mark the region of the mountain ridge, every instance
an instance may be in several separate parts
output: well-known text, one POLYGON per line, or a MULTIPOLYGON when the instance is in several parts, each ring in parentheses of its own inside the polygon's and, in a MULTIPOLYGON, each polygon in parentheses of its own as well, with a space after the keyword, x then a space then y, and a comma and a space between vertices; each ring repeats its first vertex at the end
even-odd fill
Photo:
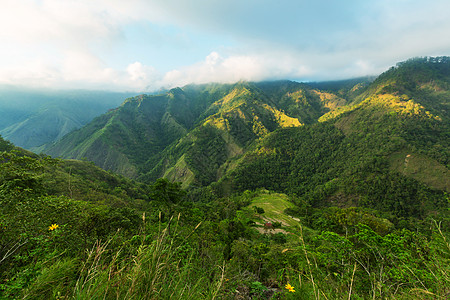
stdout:
MULTIPOLYGON (((82 131, 96 140, 96 144, 91 140, 85 138, 85 134, 79 135, 78 130, 46 150, 48 154, 79 159, 84 157, 95 162, 102 167, 116 171, 123 168, 118 165, 110 167, 104 162, 96 161, 94 153, 99 149, 104 149, 103 151, 115 153, 117 149, 122 149, 125 142, 120 143, 119 138, 122 134, 129 145, 134 145, 131 150, 124 149, 119 156, 124 155, 133 162, 127 166, 131 171, 126 174, 137 176, 135 165, 145 164, 144 159, 150 159, 184 136, 193 128, 211 127, 226 140, 234 140, 232 148, 246 147, 250 142, 280 127, 287 126, 299 126, 305 123, 313 123, 325 111, 341 106, 344 100, 337 97, 324 97, 317 91, 311 93, 306 85, 292 82, 284 82, 280 92, 266 83, 248 83, 242 82, 232 85, 211 84, 198 86, 190 85, 183 88, 175 88, 165 94, 152 96, 143 95, 126 100, 119 108, 95 120, 82 131), (110 138, 114 140, 114 150, 102 144, 103 137, 112 135, 109 125, 119 134, 110 138), (276 94, 284 94, 280 100, 276 94), (142 145, 137 144, 136 140, 141 140, 142 145), (145 108, 152 107, 152 112, 145 108)), ((206 129, 199 129, 194 135, 203 131, 206 135, 206 129)), ((164 174, 166 170, 161 173, 155 173, 154 178, 164 174)), ((147 171, 155 168, 146 166, 147 171)))
MULTIPOLYGON (((225 182, 234 182, 231 186, 240 186, 239 180, 235 182, 235 169, 243 170, 253 160, 259 160, 257 153, 277 153, 277 149, 265 146, 266 141, 272 135, 285 141, 287 137, 276 132, 286 130, 295 136, 304 127, 314 127, 308 135, 312 137, 323 135, 322 145, 315 146, 316 154, 325 151, 319 147, 328 145, 326 139, 346 142, 355 149, 328 150, 336 157, 328 163, 335 166, 340 177, 353 173, 352 168, 364 167, 379 156, 390 167, 382 172, 397 171, 406 176, 439 189, 450 190, 448 182, 437 177, 447 175, 449 160, 449 118, 447 109, 450 97, 449 86, 448 60, 444 58, 417 58, 399 64, 372 80, 363 77, 361 82, 347 81, 339 88, 321 90, 303 83, 283 81, 252 83, 190 85, 173 89, 162 95, 143 95, 129 99, 113 111, 99 117, 82 129, 66 136, 58 143, 48 148, 48 154, 70 158, 86 158, 107 169, 148 182, 163 176, 173 181, 181 181, 184 188, 203 187, 219 182, 220 189, 227 190, 225 182), (399 159, 394 153, 404 153, 419 157, 417 170, 401 169, 399 159), (425 160, 440 172, 426 176, 423 167, 419 167, 425 160), (420 70, 420 74, 410 75, 411 70, 420 70), (344 166, 346 162, 356 165, 351 168, 344 166), (291 130, 285 127, 298 127, 291 130)), ((294 183, 287 183, 296 171, 292 170, 275 180, 278 185, 283 182, 278 190, 282 192, 303 191, 289 186, 294 183)), ((290 162, 286 161, 283 167, 289 169, 290 162)), ((265 187, 251 184, 247 188, 265 187)), ((308 143, 316 144, 309 136, 308 143)), ((327 183, 322 180, 316 184, 321 185, 327 183)), ((269 178, 277 172, 270 175, 262 171, 269 178)), ((248 174, 243 178, 253 178, 248 174)))

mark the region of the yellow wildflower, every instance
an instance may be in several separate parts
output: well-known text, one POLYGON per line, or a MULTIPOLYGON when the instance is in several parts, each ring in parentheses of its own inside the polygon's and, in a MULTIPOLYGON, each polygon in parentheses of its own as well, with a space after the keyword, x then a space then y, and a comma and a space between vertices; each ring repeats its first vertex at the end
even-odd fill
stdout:
POLYGON ((294 287, 289 284, 286 284, 285 287, 289 292, 293 292, 294 293, 295 292, 294 287))
POLYGON ((60 226, 56 224, 52 224, 51 227, 50 225, 48 230, 51 231, 52 231, 58 228, 60 226))

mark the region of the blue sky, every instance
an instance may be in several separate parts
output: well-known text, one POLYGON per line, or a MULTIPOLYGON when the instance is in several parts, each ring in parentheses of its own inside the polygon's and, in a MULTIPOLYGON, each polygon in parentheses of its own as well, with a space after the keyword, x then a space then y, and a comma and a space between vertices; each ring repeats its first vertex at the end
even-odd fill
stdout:
POLYGON ((446 0, 244 0, 217 1, 213 0, 125 0, 3 0, 0 15, 0 84, 6 84, 56 88, 79 88, 127 91, 150 91, 193 83, 249 81, 284 79, 311 81, 341 79, 367 75, 377 75, 396 63, 417 56, 450 55, 450 1, 446 0))

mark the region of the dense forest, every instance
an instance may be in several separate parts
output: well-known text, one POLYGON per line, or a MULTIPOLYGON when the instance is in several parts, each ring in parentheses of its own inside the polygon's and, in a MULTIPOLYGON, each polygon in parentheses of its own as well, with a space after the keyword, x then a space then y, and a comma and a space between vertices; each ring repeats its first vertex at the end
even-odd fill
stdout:
POLYGON ((450 58, 415 58, 401 63, 375 78, 363 78, 341 82, 304 84, 287 81, 251 83, 192 85, 151 96, 144 95, 128 99, 120 106, 46 148, 55 157, 27 152, 0 137, 0 298, 5 299, 447 299, 450 294, 450 178, 449 174, 450 128, 448 109, 450 101, 450 58))

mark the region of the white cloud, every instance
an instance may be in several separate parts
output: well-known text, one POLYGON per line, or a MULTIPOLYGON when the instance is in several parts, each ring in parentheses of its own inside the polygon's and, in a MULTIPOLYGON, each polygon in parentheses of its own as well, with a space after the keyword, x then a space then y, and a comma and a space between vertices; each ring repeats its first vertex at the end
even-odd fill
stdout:
POLYGON ((145 70, 143 65, 139 62, 136 62, 131 64, 127 67, 127 71, 130 76, 130 79, 133 80, 147 80, 147 73, 145 70))
POLYGON ((218 53, 214 51, 215 52, 212 52, 207 56, 205 60, 205 64, 211 66, 211 68, 212 68, 222 61, 222 59, 218 53))
POLYGON ((370 1, 350 0, 345 2, 330 0, 305 1, 241 0, 126 0, 3 0, 0 17, 0 83, 79 88, 96 88, 130 90, 157 89, 162 86, 169 87, 191 83, 218 82, 232 82, 240 80, 292 79, 307 80, 328 80, 379 73, 399 61, 415 56, 450 54, 450 19, 448 15, 450 4, 447 0, 388 0, 370 1), (204 56, 194 55, 172 40, 183 38, 183 45, 192 45, 210 37, 217 42, 194 45, 204 56), (127 28, 129 26, 154 26, 149 31, 143 30, 138 38, 130 39, 127 28), (140 46, 128 44, 130 40, 142 40, 140 46), (161 28, 165 29, 152 35, 147 32, 161 28), (173 66, 161 70, 163 64, 173 66), (220 40, 232 41, 225 45, 220 40))
POLYGON ((139 62, 134 62, 127 67, 127 75, 124 79, 122 84, 125 84, 129 86, 134 88, 134 89, 142 91, 150 89, 156 89, 160 87, 156 86, 155 87, 155 83, 160 80, 161 75, 159 73, 156 69, 150 66, 146 66, 139 62))
POLYGON ((59 74, 57 70, 48 65, 42 61, 37 60, 29 62, 26 66, 16 66, 13 68, 9 67, 0 69, 0 84, 21 85, 27 85, 39 87, 52 87, 59 79, 59 74))
POLYGON ((32 0, 4 0, 0 14, 0 38, 5 38, 27 44, 47 42, 62 46, 66 42, 68 47, 73 47, 77 45, 85 45, 89 42, 98 38, 107 39, 115 38, 120 35, 120 30, 121 18, 112 15, 110 10, 106 10, 102 4, 98 5, 101 1, 51 0, 34 1, 32 0))
POLYGON ((233 83, 241 80, 252 81, 259 81, 269 79, 275 79, 296 78, 304 77, 310 74, 308 67, 302 66, 300 60, 295 60, 282 64, 275 58, 281 53, 263 53, 248 55, 232 55, 227 57, 223 57, 217 52, 211 52, 203 61, 196 64, 167 72, 158 84, 168 88, 176 86, 182 86, 191 83, 201 83, 216 82, 233 83))

